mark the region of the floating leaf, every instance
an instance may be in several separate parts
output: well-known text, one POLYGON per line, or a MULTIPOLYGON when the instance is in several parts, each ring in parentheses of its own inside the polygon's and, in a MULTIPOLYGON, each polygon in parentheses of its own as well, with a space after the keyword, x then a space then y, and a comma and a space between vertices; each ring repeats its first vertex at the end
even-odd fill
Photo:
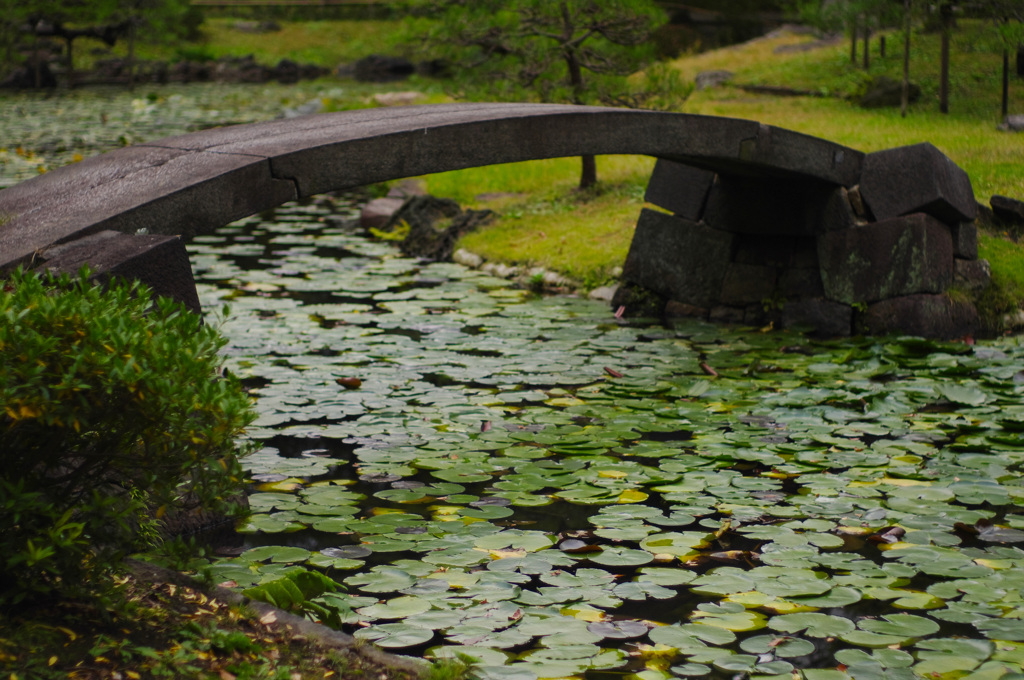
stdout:
POLYGON ((377 624, 357 630, 354 635, 356 639, 368 641, 386 649, 394 649, 411 647, 426 643, 434 637, 433 631, 401 623, 392 623, 390 624, 377 624))
POLYGON ((769 635, 760 635, 744 639, 740 644, 741 649, 752 654, 771 654, 782 658, 801 657, 814 653, 815 645, 809 641, 793 637, 769 635))
POLYGON ((654 556, 648 551, 616 547, 608 547, 601 552, 588 555, 589 560, 598 564, 613 567, 629 567, 638 566, 650 563, 654 560, 654 556))
POLYGON ((591 623, 587 626, 587 630, 606 639, 624 640, 635 639, 646 635, 648 631, 648 625, 638 621, 622 620, 624 621, 603 621, 591 623))
POLYGON ((430 609, 431 605, 427 600, 417 597, 408 596, 389 599, 385 602, 364 607, 357 610, 361 614, 376 619, 402 619, 426 612, 430 609))
POLYGON ((768 620, 768 626, 774 630, 786 633, 798 633, 803 632, 812 637, 836 637, 855 630, 855 624, 848 619, 821 613, 798 613, 792 614, 777 615, 768 620))
POLYGON ((1015 641, 1024 641, 1024 619, 985 619, 974 622, 974 626, 986 636, 991 639, 1015 641))

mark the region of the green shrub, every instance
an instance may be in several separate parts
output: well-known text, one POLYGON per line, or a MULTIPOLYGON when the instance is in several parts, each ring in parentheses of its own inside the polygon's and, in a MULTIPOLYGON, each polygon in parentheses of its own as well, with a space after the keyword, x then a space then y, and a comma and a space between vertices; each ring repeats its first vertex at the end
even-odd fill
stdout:
POLYGON ((167 298, 152 300, 150 291, 139 283, 113 283, 106 289, 91 285, 84 270, 77 278, 43 278, 19 270, 0 284, 0 521, 0 603, 13 603, 32 595, 70 590, 108 575, 123 555, 150 537, 153 517, 187 502, 221 513, 229 510, 225 499, 238 492, 242 479, 236 439, 253 417, 251 403, 235 380, 219 376, 218 350, 226 343, 215 330, 167 298))

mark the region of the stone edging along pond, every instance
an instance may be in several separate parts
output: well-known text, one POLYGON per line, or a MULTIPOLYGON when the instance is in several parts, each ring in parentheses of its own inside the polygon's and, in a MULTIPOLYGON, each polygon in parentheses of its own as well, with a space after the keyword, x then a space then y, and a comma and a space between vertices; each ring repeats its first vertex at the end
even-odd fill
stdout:
POLYGON ((362 657, 373 663, 413 677, 421 677, 428 666, 427 662, 420 659, 392 654, 359 642, 347 634, 265 603, 252 600, 237 592, 224 587, 204 584, 184 574, 149 563, 132 559, 127 561, 128 568, 134 577, 148 583, 167 583, 186 587, 206 593, 232 606, 243 607, 254 613, 266 627, 282 631, 294 636, 300 636, 328 649, 338 650, 346 654, 362 657))

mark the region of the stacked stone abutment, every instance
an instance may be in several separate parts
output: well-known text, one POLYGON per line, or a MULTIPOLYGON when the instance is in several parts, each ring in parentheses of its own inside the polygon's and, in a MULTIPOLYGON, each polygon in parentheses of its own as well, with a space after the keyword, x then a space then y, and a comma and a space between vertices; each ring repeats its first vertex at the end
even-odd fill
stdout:
POLYGON ((966 295, 950 294, 957 290, 968 293, 988 285, 988 263, 978 259, 975 200, 968 175, 931 144, 925 143, 866 154, 858 175, 841 184, 810 177, 775 177, 715 172, 663 159, 657 162, 645 199, 655 207, 643 209, 623 271, 623 283, 612 304, 633 315, 696 316, 714 321, 810 329, 821 335, 904 333, 949 338, 971 335, 979 329, 978 313, 966 295))

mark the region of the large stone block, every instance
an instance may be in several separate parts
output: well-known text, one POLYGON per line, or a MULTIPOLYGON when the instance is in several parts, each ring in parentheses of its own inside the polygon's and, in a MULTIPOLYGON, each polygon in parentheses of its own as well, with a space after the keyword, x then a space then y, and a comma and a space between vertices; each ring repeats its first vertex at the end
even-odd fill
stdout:
POLYGON ((810 329, 817 335, 827 337, 838 337, 850 335, 852 329, 853 311, 851 306, 819 298, 810 298, 784 303, 781 314, 781 326, 790 329, 810 329))
POLYGON ((622 310, 622 315, 628 317, 661 317, 666 310, 666 300, 660 295, 645 287, 626 281, 616 289, 611 301, 612 310, 622 310))
POLYGON ((704 223, 717 229, 739 234, 812 235, 818 231, 818 225, 833 186, 810 180, 785 180, 719 175, 709 193, 704 213, 704 223))
POLYGON ((374 199, 365 204, 362 208, 360 214, 360 226, 364 229, 369 229, 374 228, 379 229, 385 226, 392 217, 405 204, 405 199, 400 197, 392 197, 388 196, 374 199))
POLYGON ((953 243, 948 227, 928 215, 919 213, 847 230, 821 234, 817 240, 821 276, 826 295, 831 300, 848 304, 877 301, 886 298, 923 293, 943 292, 951 284, 953 269, 953 243))
POLYGON ((998 195, 993 195, 990 199, 990 205, 995 217, 1005 222, 1012 224, 1024 224, 1024 201, 1022 201, 998 195))
POLYGON ((774 267, 758 265, 740 264, 734 262, 728 266, 721 286, 720 300, 722 304, 737 306, 760 302, 771 296, 776 287, 777 271, 774 267))
POLYGON ((836 231, 854 227, 857 222, 855 211, 850 198, 850 192, 842 187, 837 187, 828 195, 821 213, 814 225, 815 232, 836 231))
POLYGON ((660 158, 656 163, 645 193, 645 200, 678 216, 696 222, 701 219, 706 199, 714 179, 714 173, 660 158))
POLYGON ((977 212, 977 207, 969 177, 961 168, 929 142, 870 153, 864 161, 860 187, 861 195, 877 221, 907 214, 924 212, 948 224, 974 220, 977 212))
POLYGON ((640 216, 623 270, 623 279, 653 291, 666 298, 702 307, 708 307, 717 302, 726 270, 731 258, 734 236, 687 220, 644 208, 640 216))
POLYGON ((797 238, 795 243, 794 254, 789 266, 796 268, 817 268, 819 263, 816 238, 797 238))
POLYGON ((780 272, 777 285, 777 292, 780 297, 788 300, 808 298, 819 298, 825 295, 820 273, 818 267, 797 268, 793 267, 780 272))
POLYGON ((733 261, 739 264, 771 266, 783 268, 791 264, 795 252, 796 242, 795 237, 764 234, 744 234, 737 237, 733 261))
POLYGON ((991 268, 987 259, 964 259, 956 258, 954 262, 954 284, 959 288, 966 291, 981 291, 988 287, 991 280, 991 268))
POLYGON ((721 305, 711 308, 709 314, 709 321, 722 324, 741 324, 745 322, 746 314, 746 310, 741 307, 733 307, 721 305))
POLYGON ((960 222, 950 226, 953 240, 954 253, 955 257, 970 260, 976 260, 978 256, 977 226, 975 222, 960 222))
POLYGON ((872 335, 891 334, 910 334, 933 338, 946 339, 959 338, 975 334, 980 327, 978 312, 972 303, 966 301, 954 302, 944 295, 933 295, 923 294, 888 299, 869 306, 866 311, 858 315, 855 325, 858 332, 872 335))
POLYGON ((88 265, 92 273, 92 280, 103 283, 113 278, 138 280, 150 287, 155 295, 169 297, 181 303, 192 312, 200 314, 200 304, 187 251, 181 238, 175 236, 155 235, 132 235, 111 231, 103 231, 43 251, 40 256, 43 261, 39 268, 57 274, 66 273, 75 275, 83 265, 88 265))

